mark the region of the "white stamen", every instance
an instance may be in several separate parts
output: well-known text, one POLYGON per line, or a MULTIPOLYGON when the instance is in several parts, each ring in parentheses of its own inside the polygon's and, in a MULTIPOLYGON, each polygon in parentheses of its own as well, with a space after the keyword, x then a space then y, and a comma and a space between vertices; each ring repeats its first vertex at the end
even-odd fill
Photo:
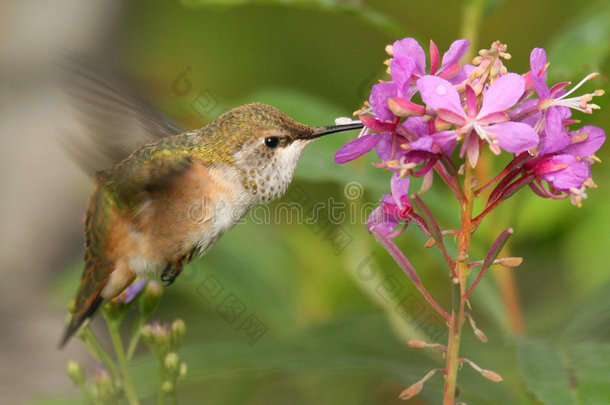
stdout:
POLYGON ((592 93, 587 93, 581 96, 568 98, 568 96, 580 87, 587 81, 591 80, 599 75, 598 73, 590 73, 569 91, 565 94, 557 98, 552 100, 549 106, 563 106, 586 113, 591 114, 593 109, 601 109, 597 104, 588 103, 596 96, 600 96, 604 94, 604 90, 596 90, 592 93))

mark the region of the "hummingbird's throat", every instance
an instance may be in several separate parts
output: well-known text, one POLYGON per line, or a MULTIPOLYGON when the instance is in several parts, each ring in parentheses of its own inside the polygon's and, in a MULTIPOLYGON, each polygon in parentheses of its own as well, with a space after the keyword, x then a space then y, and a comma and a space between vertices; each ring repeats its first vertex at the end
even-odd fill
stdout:
POLYGON ((251 157, 248 159, 243 159, 240 153, 235 155, 236 162, 244 162, 240 166, 239 174, 240 173, 242 186, 251 193, 256 203, 268 203, 282 196, 285 192, 292 180, 293 175, 300 156, 304 148, 309 142, 298 140, 293 142, 285 148, 275 150, 275 153, 271 155, 251 157))

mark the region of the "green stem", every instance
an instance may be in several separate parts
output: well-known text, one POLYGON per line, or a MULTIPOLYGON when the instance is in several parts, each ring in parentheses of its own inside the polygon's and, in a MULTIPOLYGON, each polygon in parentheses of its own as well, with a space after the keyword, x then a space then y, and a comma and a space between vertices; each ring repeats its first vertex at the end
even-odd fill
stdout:
POLYGON ((465 5, 462 16, 461 33, 461 37, 470 40, 470 45, 468 50, 462 59, 469 62, 475 55, 478 38, 478 30, 480 26, 484 5, 484 0, 469 0, 465 5))
POLYGON ((177 391, 175 387, 176 381, 174 381, 174 389, 172 390, 171 399, 171 405, 177 405, 177 391))
POLYGON ((120 375, 113 361, 102 346, 92 331, 89 325, 86 325, 79 334, 79 336, 89 351, 96 359, 98 361, 103 364, 106 369, 112 376, 114 380, 119 379, 120 375))
POLYGON ((138 318, 138 322, 137 327, 135 331, 131 337, 128 347, 127 354, 127 361, 130 361, 134 353, 139 341, 141 335, 140 332, 146 321, 141 314, 138 318))
POLYGON ((158 405, 164 405, 165 401, 165 397, 162 386, 163 386, 164 378, 164 373, 163 371, 164 369, 162 364, 160 360, 159 365, 159 371, 158 392, 158 405))
POLYGON ((454 403, 459 363, 459 352, 461 337, 462 326, 464 321, 464 311, 467 298, 465 295, 466 287, 466 280, 468 273, 468 257, 470 244, 472 233, 472 218, 474 194, 473 186, 475 183, 474 170, 467 161, 465 165, 464 185, 463 187, 465 200, 462 205, 461 216, 461 227, 458 245, 457 258, 456 265, 459 285, 452 284, 453 307, 449 324, 450 329, 449 333, 445 371, 446 375, 443 400, 443 405, 453 405, 454 403), (459 293, 457 290, 459 286, 459 293))
POLYGON ((119 329, 120 323, 108 317, 105 317, 108 327, 111 339, 113 343, 123 378, 123 389, 127 400, 130 405, 140 405, 137 396, 128 368, 127 359, 125 355, 123 344, 120 336, 119 329))

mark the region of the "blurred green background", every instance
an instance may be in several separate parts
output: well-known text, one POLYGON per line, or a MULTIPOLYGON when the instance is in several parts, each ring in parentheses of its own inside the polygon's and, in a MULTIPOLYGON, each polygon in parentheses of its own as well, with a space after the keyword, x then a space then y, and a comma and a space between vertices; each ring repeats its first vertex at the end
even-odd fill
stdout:
MULTIPOLYGON (((2 163, 2 311, 2 403, 81 403, 80 391, 71 387, 63 369, 72 356, 94 367, 76 340, 63 352, 54 351, 62 329, 63 311, 76 290, 82 267, 81 219, 92 184, 59 150, 54 138, 74 119, 59 92, 47 89, 47 66, 65 49, 89 53, 127 70, 144 96, 173 118, 199 128, 231 107, 254 101, 275 105, 297 120, 312 125, 327 125, 359 108, 373 83, 384 76, 385 45, 405 36, 416 37, 425 48, 431 38, 443 53, 453 40, 469 35, 476 51, 498 39, 507 44, 513 59, 505 64, 516 73, 529 71, 529 53, 534 46, 548 49, 549 82, 578 81, 592 70, 602 76, 584 89, 607 88, 610 41, 610 4, 604 0, 583 4, 571 1, 316 1, 136 1, 99 3, 64 1, 0 2, 0 20, 6 28, 0 43, 3 80, 1 85, 0 142, 7 156, 2 163)), ((372 155, 342 166, 333 163, 334 152, 353 135, 339 134, 312 144, 304 153, 284 202, 299 202, 304 208, 304 219, 311 218, 316 203, 335 204, 348 220, 336 225, 323 209, 314 224, 288 217, 276 203, 226 234, 211 252, 189 266, 165 294, 158 316, 162 321, 182 317, 187 325, 186 347, 180 353, 189 366, 188 378, 178 386, 181 404, 398 404, 398 393, 443 362, 438 352, 410 350, 404 342, 414 337, 445 343, 446 329, 356 217, 349 215, 372 206, 389 187, 389 175, 371 166, 372 155), (233 321, 218 310, 229 300, 239 303, 242 313, 233 321), (257 319, 257 333, 244 326, 245 319, 257 319), (267 224, 257 223, 268 212, 267 224)), ((472 256, 482 257, 496 233, 510 224, 516 230, 510 246, 511 254, 524 257, 524 263, 514 271, 525 331, 516 334, 496 281, 501 269, 493 269, 472 296, 473 315, 491 341, 480 344, 465 325, 462 354, 481 366, 500 373, 505 381, 496 385, 465 366, 459 375, 460 400, 470 404, 607 404, 610 400, 610 328, 609 225, 610 171, 606 164, 596 164, 592 170, 599 189, 591 191, 580 210, 565 201, 542 200, 525 190, 502 207, 494 225, 480 228, 472 256)), ((412 227, 396 241, 417 269, 428 290, 446 309, 450 303, 447 272, 437 251, 423 249, 425 238, 412 227)), ((133 367, 137 385, 145 403, 154 403, 156 374, 152 358, 142 355, 133 367)), ((444 228, 457 227, 457 207, 445 192, 434 188, 426 198, 444 228)), ((441 402, 442 377, 431 379, 413 403, 429 404, 441 402)), ((591 116, 575 115, 585 123, 610 128, 607 97, 597 99, 603 110, 591 116)), ((606 162, 610 154, 607 147, 597 155, 606 162)), ((99 318, 92 324, 103 334, 99 318)))

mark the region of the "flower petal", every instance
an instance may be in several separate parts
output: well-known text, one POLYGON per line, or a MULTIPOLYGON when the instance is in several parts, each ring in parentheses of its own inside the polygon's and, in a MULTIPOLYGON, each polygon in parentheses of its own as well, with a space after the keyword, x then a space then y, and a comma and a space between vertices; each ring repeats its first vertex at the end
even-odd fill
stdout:
POLYGON ((383 134, 368 134, 355 139, 342 146, 335 154, 335 162, 341 164, 353 160, 370 151, 378 142, 383 134))
POLYGON ((377 144, 375 149, 380 160, 384 162, 390 159, 392 154, 392 134, 388 132, 383 133, 381 138, 377 144))
POLYGON ((395 125, 394 123, 388 123, 382 122, 372 117, 363 115, 359 117, 364 126, 368 127, 371 130, 376 132, 391 131, 394 129, 395 125))
POLYGON ((407 57, 412 59, 415 64, 413 73, 421 77, 425 75, 426 56, 423 49, 415 39, 411 38, 406 38, 393 42, 393 52, 394 58, 402 59, 407 57))
POLYGON ((442 109, 450 111, 456 115, 451 122, 462 126, 464 122, 453 122, 458 121, 457 117, 462 117, 465 122, 467 119, 467 117, 463 110, 460 101, 460 97, 457 91, 451 83, 438 77, 428 75, 423 77, 417 81, 417 85, 421 94, 423 101, 431 108, 435 110, 442 109))
POLYGON ((557 108, 552 107, 547 110, 545 127, 543 133, 541 134, 540 147, 540 155, 555 153, 562 150, 570 144, 570 138, 562 124, 562 120, 560 112, 557 108))
POLYGON ((585 162, 578 160, 574 155, 556 155, 543 164, 553 164, 564 167, 556 172, 548 172, 541 175, 541 177, 557 189, 568 192, 570 188, 580 188, 587 178, 590 177, 590 171, 589 167, 585 162))
POLYGON ((435 133, 431 135, 434 139, 436 143, 440 146, 443 151, 444 155, 450 156, 455 148, 457 144, 457 134, 455 130, 450 130, 446 131, 440 131, 435 133))
POLYGON ((378 232, 386 235, 390 234, 393 230, 398 224, 398 220, 394 216, 389 214, 384 210, 384 206, 383 197, 390 195, 383 195, 381 204, 374 209, 365 223, 370 232, 374 226, 378 232))
POLYGON ((498 79, 489 87, 485 93, 482 105, 477 116, 477 121, 486 124, 485 117, 498 112, 503 112, 514 106, 523 94, 525 86, 525 81, 520 75, 513 73, 507 73, 498 79))
POLYGON ((445 76, 440 74, 448 69, 453 70, 452 66, 458 64, 459 61, 466 52, 469 46, 469 41, 465 39, 460 39, 462 40, 457 40, 452 43, 448 51, 443 55, 442 62, 441 66, 437 73, 437 74, 444 78, 445 76))
POLYGON ((530 67, 531 69, 530 76, 533 85, 540 99, 546 99, 550 98, 550 94, 549 89, 546 83, 546 51, 542 48, 534 48, 530 55, 530 67))
POLYGON ((394 119, 394 115, 390 110, 387 103, 388 99, 397 96, 397 85, 393 82, 382 82, 372 86, 369 101, 373 108, 376 118, 382 121, 390 121, 394 119))
POLYGON ((433 40, 430 40, 429 48, 430 60, 430 72, 428 72, 432 75, 436 75, 439 67, 440 54, 438 48, 434 42, 433 40))
POLYGON ((402 130, 406 130, 410 134, 417 136, 415 137, 420 137, 429 135, 430 128, 429 126, 429 122, 426 122, 423 117, 409 117, 402 125, 401 123, 402 130))
POLYGON ((401 178, 398 172, 394 172, 394 174, 391 179, 391 193, 396 205, 401 209, 404 209, 403 202, 403 197, 407 197, 409 186, 409 177, 401 178))
POLYGON ((414 60, 410 57, 406 57, 398 58, 394 57, 392 60, 390 70, 391 68, 391 75, 394 82, 396 83, 399 96, 404 97, 408 95, 410 99, 413 94, 409 95, 409 87, 411 79, 415 66, 414 60))
POLYGON ((601 128, 594 126, 585 126, 577 130, 570 132, 570 136, 578 136, 578 134, 589 134, 583 141, 574 143, 565 148, 564 152, 576 156, 585 157, 593 155, 601 146, 605 141, 606 137, 605 132, 601 128))
POLYGON ((537 146, 539 142, 539 138, 538 135, 532 127, 526 124, 517 122, 505 122, 487 127, 486 132, 493 134, 499 147, 508 152, 517 154, 533 148, 537 146))
POLYGON ((472 72, 476 67, 472 65, 466 65, 460 66, 456 64, 454 68, 446 70, 441 74, 439 76, 443 78, 447 78, 448 81, 455 85, 459 84, 468 79, 472 72), (449 72, 455 70, 455 72, 449 72))
POLYGON ((127 304, 134 300, 144 288, 148 282, 147 280, 139 280, 134 283, 128 286, 116 299, 120 302, 127 304))

